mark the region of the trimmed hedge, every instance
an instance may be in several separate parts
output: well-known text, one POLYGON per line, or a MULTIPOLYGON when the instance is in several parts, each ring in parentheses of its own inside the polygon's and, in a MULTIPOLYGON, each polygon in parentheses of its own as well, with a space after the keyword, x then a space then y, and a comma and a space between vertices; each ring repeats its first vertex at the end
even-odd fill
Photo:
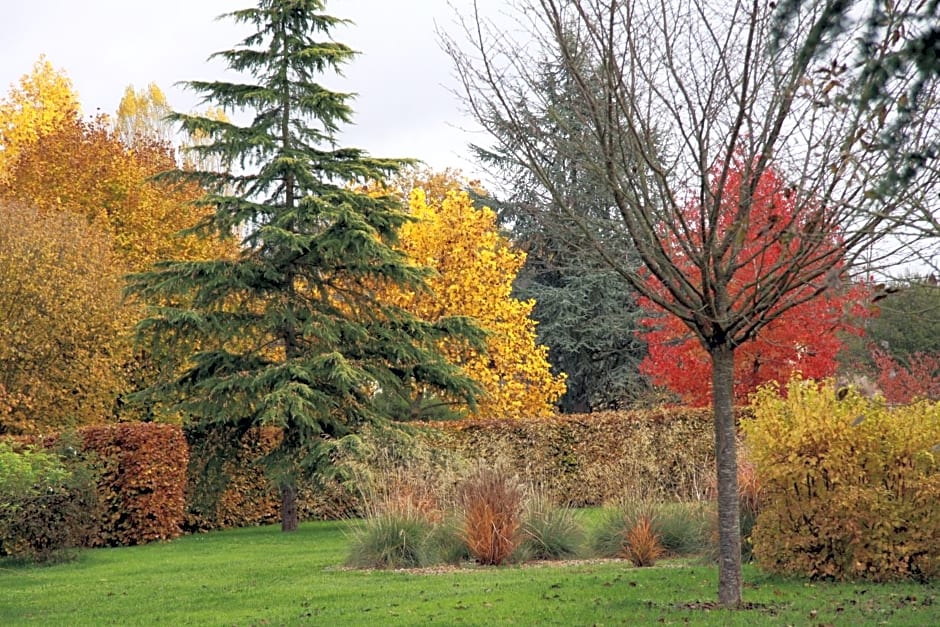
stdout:
POLYGON ((181 535, 185 508, 186 472, 189 454, 187 444, 180 427, 175 425, 148 423, 121 423, 86 427, 78 430, 85 451, 96 455, 95 464, 99 473, 98 490, 101 507, 98 518, 98 529, 91 543, 96 546, 123 546, 170 539, 181 535))
MULTIPOLYGON (((266 478, 262 459, 280 443, 281 433, 276 427, 252 428, 240 435, 218 431, 208 432, 194 429, 186 431, 190 452, 187 482, 187 499, 184 526, 187 533, 217 529, 271 524, 280 521, 280 498, 278 490, 266 478)), ((334 483, 316 486, 309 482, 300 482, 298 498, 298 515, 302 520, 319 519, 338 519, 359 514, 359 500, 334 483)))
POLYGON ((613 411, 576 415, 559 415, 549 418, 518 420, 472 420, 428 425, 423 434, 427 446, 447 447, 465 458, 504 463, 525 482, 543 486, 556 502, 573 506, 599 505, 625 496, 656 499, 697 500, 706 497, 714 472, 714 437, 711 411, 702 409, 659 408, 649 410, 613 411))
MULTIPOLYGON (((185 492, 189 454, 187 444, 180 426, 154 423, 118 423, 83 427, 75 430, 77 454, 83 457, 93 473, 96 482, 97 502, 92 531, 86 543, 90 546, 124 546, 174 538, 181 535, 186 503, 185 492)), ((40 438, 12 437, 7 439, 22 444, 38 444, 48 449, 56 448, 61 436, 53 435, 40 438)))
MULTIPOLYGON (((525 482, 541 486, 553 502, 574 506, 599 505, 625 497, 676 500, 696 500, 707 498, 714 483, 713 425, 710 410, 661 407, 653 410, 621 411, 527 419, 481 420, 408 424, 415 437, 391 438, 384 431, 376 436, 362 435, 372 453, 367 459, 351 462, 357 467, 350 473, 380 483, 393 476, 396 469, 439 464, 437 475, 453 474, 454 460, 469 468, 476 459, 491 464, 498 463, 525 482)), ((279 520, 279 497, 276 489, 267 482, 260 459, 277 445, 279 434, 276 429, 254 429, 243 435, 235 447, 220 434, 188 433, 191 455, 185 528, 194 531, 272 523, 279 520)), ((299 501, 301 519, 333 519, 356 515, 364 511, 359 494, 338 483, 301 485, 299 501)), ((383 486, 362 484, 358 489, 367 493, 383 486)))

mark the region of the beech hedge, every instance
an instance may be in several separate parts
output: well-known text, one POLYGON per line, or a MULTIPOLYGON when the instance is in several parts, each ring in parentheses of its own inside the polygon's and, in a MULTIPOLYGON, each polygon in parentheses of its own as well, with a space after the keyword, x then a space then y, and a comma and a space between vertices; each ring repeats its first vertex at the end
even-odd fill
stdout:
POLYGON ((708 496, 714 472, 714 443, 712 415, 707 409, 657 408, 648 410, 612 411, 584 414, 559 415, 549 418, 517 420, 471 420, 429 425, 423 436, 428 446, 444 446, 469 459, 505 464, 525 481, 543 487, 556 502, 574 506, 599 505, 625 497, 676 500, 698 500, 708 496))
MULTIPOLYGON (((709 497, 714 484, 714 446, 711 411, 681 408, 662 408, 649 410, 619 411, 525 419, 498 419, 409 424, 412 437, 389 440, 387 431, 375 436, 364 434, 364 446, 374 453, 355 462, 339 461, 357 466, 352 474, 379 482, 415 462, 424 466, 439 464, 440 474, 452 474, 455 466, 469 467, 476 461, 498 463, 527 483, 538 485, 554 502, 575 506, 599 505, 624 498, 695 500, 709 497)), ((280 436, 276 429, 254 429, 240 436, 233 447, 229 438, 189 431, 191 455, 185 528, 191 531, 272 523, 280 520, 278 491, 265 479, 261 458, 275 447, 280 436)), ((332 481, 317 485, 301 483, 299 506, 301 519, 332 519, 358 515, 364 511, 361 495, 375 490, 375 485, 347 486, 332 481)), ((423 468, 424 474, 433 474, 434 468, 423 468)))
MULTIPOLYGON (((93 475, 97 495, 90 532, 83 543, 88 546, 123 546, 170 539, 181 535, 186 503, 186 483, 189 452, 180 426, 152 423, 117 423, 78 428, 68 439, 79 449, 73 453, 80 456, 93 475)), ((51 435, 40 438, 8 438, 21 445, 36 444, 50 450, 55 449, 62 436, 51 435)))

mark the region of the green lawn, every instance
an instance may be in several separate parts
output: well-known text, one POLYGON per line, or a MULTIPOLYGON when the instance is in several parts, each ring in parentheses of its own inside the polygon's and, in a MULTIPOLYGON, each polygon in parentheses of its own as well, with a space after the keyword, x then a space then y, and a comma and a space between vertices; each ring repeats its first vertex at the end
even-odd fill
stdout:
POLYGON ((913 584, 895 585, 811 583, 768 577, 747 566, 745 597, 752 609, 733 612, 709 609, 708 603, 715 597, 717 570, 713 567, 666 560, 653 569, 633 569, 628 563, 608 562, 447 570, 435 573, 356 571, 341 569, 348 543, 344 523, 307 523, 296 534, 282 534, 277 527, 241 529, 187 537, 165 544, 85 551, 76 562, 48 567, 26 567, 0 563, 0 625, 133 625, 142 624, 187 625, 423 625, 427 624, 606 625, 668 624, 719 625, 940 625, 940 589, 913 584))

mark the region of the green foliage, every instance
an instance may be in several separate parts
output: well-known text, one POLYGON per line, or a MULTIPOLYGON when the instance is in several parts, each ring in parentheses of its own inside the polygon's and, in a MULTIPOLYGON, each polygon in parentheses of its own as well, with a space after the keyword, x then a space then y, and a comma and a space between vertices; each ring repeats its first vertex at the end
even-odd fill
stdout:
POLYGON ((351 552, 346 565, 359 568, 381 568, 392 569, 421 567, 428 564, 427 546, 433 526, 419 510, 411 508, 401 508, 396 511, 388 510, 366 518, 352 533, 351 552))
MULTIPOLYGON (((281 443, 281 430, 273 427, 252 428, 247 430, 213 428, 205 429, 193 424, 184 430, 191 450, 187 474, 186 509, 184 529, 189 532, 269 524, 277 521, 280 514, 280 497, 277 486, 271 479, 265 462, 281 443)), ((299 520, 348 518, 362 514, 361 492, 357 486, 347 486, 333 478, 305 476, 298 481, 297 507, 299 520)))
POLYGON ((565 505, 555 506, 542 490, 536 490, 528 496, 523 514, 522 534, 523 538, 519 551, 526 559, 543 560, 557 560, 574 558, 580 554, 584 538, 584 533, 573 509, 565 505))
POLYGON ((851 336, 846 338, 846 350, 839 357, 844 369, 866 372, 872 370, 875 365, 872 356, 872 347, 885 352, 904 365, 910 365, 908 359, 917 353, 940 354, 940 288, 928 281, 916 278, 911 278, 887 287, 873 306, 874 315, 864 321, 865 332, 863 336, 851 336))
POLYGON ((474 560, 462 535, 462 522, 457 515, 452 512, 433 527, 426 541, 426 553, 431 564, 459 565, 474 560))
POLYGON ((87 543, 95 508, 94 480, 71 446, 60 446, 58 451, 39 450, 31 446, 15 447, 11 442, 0 442, 0 556, 8 555, 34 562, 44 563, 68 560, 74 557, 74 549, 87 543))
POLYGON ((140 340, 159 352, 180 354, 181 373, 141 394, 206 425, 273 426, 283 430, 283 436, 266 461, 270 476, 285 490, 284 530, 296 527, 290 498, 302 469, 316 474, 330 467, 337 441, 360 430, 364 425, 389 418, 375 405, 375 390, 398 387, 402 381, 441 390, 472 403, 477 387, 433 348, 456 336, 478 344, 482 336, 466 319, 449 317, 430 323, 378 300, 372 286, 387 284, 421 292, 428 273, 394 248, 398 229, 410 219, 394 194, 366 194, 362 184, 382 181, 406 162, 373 158, 359 149, 334 147, 339 126, 351 122, 350 94, 331 91, 318 82, 324 72, 338 72, 356 53, 327 36, 342 20, 323 14, 323 0, 262 0, 257 6, 228 15, 255 30, 235 48, 217 53, 232 70, 246 74, 248 83, 190 82, 190 87, 227 111, 244 110, 252 122, 243 127, 216 116, 172 115, 187 133, 208 138, 192 148, 195 157, 237 166, 234 172, 178 171, 166 177, 197 183, 209 190, 202 202, 217 209, 195 230, 204 235, 242 233, 242 247, 236 259, 163 263, 130 279, 130 292, 154 306, 153 315, 139 326, 140 340))
POLYGON ((762 503, 753 534, 754 552, 761 566, 773 572, 792 573, 817 578, 889 580, 911 578, 928 581, 940 575, 940 465, 936 456, 940 442, 940 405, 924 402, 889 409, 881 398, 867 399, 853 390, 839 396, 831 386, 796 380, 791 382, 786 400, 772 387, 763 388, 753 399, 754 420, 743 424, 750 453, 761 479, 762 503))
POLYGON ((642 533, 634 531, 643 526, 644 519, 648 519, 650 527, 648 532, 654 536, 666 556, 689 556, 700 555, 709 548, 711 529, 715 515, 714 508, 707 503, 701 502, 684 503, 676 502, 646 502, 634 500, 622 500, 618 505, 605 508, 597 524, 593 526, 589 539, 589 544, 593 553, 599 556, 613 558, 631 558, 631 531, 636 535, 634 539, 645 540, 642 533))
MULTIPOLYGON (((616 204, 607 191, 601 174, 579 157, 593 141, 581 120, 591 115, 584 108, 576 80, 560 59, 548 59, 535 71, 540 80, 528 85, 539 97, 526 99, 526 107, 518 112, 533 128, 552 129, 539 148, 552 164, 534 173, 513 154, 519 144, 512 128, 490 110, 486 126, 497 137, 497 145, 490 149, 474 147, 477 159, 501 185, 505 193, 500 199, 485 199, 495 207, 512 237, 528 255, 513 287, 518 298, 537 301, 531 317, 537 319, 537 341, 549 347, 549 360, 555 371, 567 374, 567 390, 559 405, 563 413, 582 413, 647 401, 651 394, 649 382, 637 369, 646 352, 645 344, 637 335, 642 315, 634 290, 618 271, 612 270, 598 251, 600 241, 610 258, 616 258, 634 270, 640 263, 621 223, 611 217, 610 208, 616 204)), ((597 80, 597 73, 586 66, 592 61, 588 50, 579 50, 578 61, 586 75, 597 80)))
POLYGON ((701 554, 709 548, 710 540, 711 521, 715 518, 716 512, 713 504, 705 502, 693 502, 687 503, 674 502, 663 503, 657 507, 654 521, 660 542, 668 555, 677 556, 691 556, 701 554))

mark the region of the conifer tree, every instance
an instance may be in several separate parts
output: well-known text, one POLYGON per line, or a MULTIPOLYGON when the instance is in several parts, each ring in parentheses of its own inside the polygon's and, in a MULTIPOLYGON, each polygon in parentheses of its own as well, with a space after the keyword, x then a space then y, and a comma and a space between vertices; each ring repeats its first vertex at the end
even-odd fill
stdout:
POLYGON ((437 387, 446 393, 472 399, 477 388, 434 349, 443 339, 462 336, 479 346, 480 332, 462 317, 425 323, 402 309, 376 301, 371 285, 386 283, 422 290, 427 273, 393 248, 396 230, 409 219, 394 195, 370 195, 362 191, 362 182, 383 180, 407 161, 372 158, 360 149, 336 148, 335 135, 340 125, 351 122, 350 94, 332 91, 317 81, 326 71, 338 72, 356 53, 328 35, 343 20, 323 14, 323 0, 260 0, 257 6, 225 15, 255 30, 233 49, 215 53, 233 70, 248 75, 249 82, 189 82, 188 86, 228 113, 249 112, 250 123, 242 125, 224 120, 224 116, 171 115, 187 133, 209 138, 192 149, 200 156, 221 158, 230 172, 182 171, 166 174, 171 178, 198 182, 209 191, 202 201, 216 211, 197 228, 202 234, 242 234, 241 250, 236 258, 194 262, 167 261, 131 277, 129 291, 152 305, 152 315, 139 326, 140 338, 154 349, 178 355, 177 375, 140 394, 161 399, 167 407, 208 428, 281 427, 283 438, 267 466, 282 495, 282 530, 296 528, 297 479, 302 471, 323 477, 336 446, 351 446, 361 425, 388 419, 375 404, 376 391, 407 381, 437 387))

